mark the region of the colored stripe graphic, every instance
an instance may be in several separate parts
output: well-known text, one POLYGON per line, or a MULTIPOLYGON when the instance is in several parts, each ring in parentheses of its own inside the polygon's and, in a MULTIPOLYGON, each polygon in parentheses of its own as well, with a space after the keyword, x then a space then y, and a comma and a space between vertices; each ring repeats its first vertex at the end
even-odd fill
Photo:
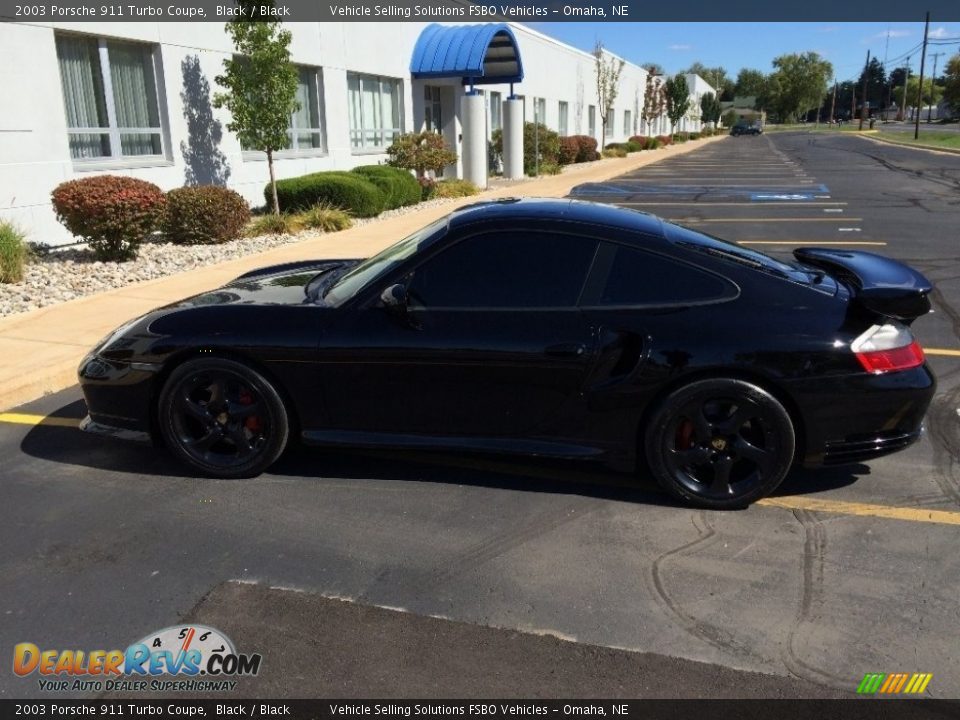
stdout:
POLYGON ((880 673, 866 673, 856 691, 859 694, 920 694, 925 691, 933 676, 931 673, 894 673, 890 674, 880 673))

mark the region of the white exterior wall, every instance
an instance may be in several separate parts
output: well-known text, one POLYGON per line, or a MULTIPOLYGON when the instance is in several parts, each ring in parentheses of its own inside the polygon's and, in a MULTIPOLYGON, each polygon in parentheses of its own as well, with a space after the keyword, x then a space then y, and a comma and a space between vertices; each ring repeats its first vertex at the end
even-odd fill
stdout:
POLYGON ((700 105, 702 97, 707 93, 711 93, 715 94, 716 90, 697 74, 686 74, 685 77, 690 95, 690 105, 687 113, 685 117, 681 119, 679 131, 698 132, 702 129, 704 125, 701 120, 701 109, 700 105))
MULTIPOLYGON (((31 241, 59 244, 75 241, 56 220, 49 201, 51 191, 62 181, 108 172, 142 178, 167 190, 184 184, 188 167, 182 149, 191 145, 181 95, 184 85, 182 62, 196 58, 213 94, 217 89, 214 79, 233 50, 222 22, 184 23, 0 23, 0 85, 16 102, 8 103, 0 117, 0 219, 12 220, 23 228, 31 241), (55 43, 57 30, 154 44, 160 70, 157 80, 165 156, 161 161, 127 158, 115 164, 77 165, 70 157, 67 124, 55 43)), ((402 115, 404 132, 420 130, 423 124, 423 84, 445 85, 442 110, 444 135, 460 156, 460 97, 466 92, 459 80, 411 80, 409 65, 417 38, 427 23, 286 23, 293 36, 291 52, 294 63, 322 68, 321 120, 326 148, 275 160, 278 178, 386 161, 385 153, 357 153, 350 148, 347 85, 348 70, 402 80, 402 115)), ((588 107, 596 104, 594 57, 519 24, 513 24, 526 76, 514 91, 526 97, 526 120, 533 121, 534 98, 546 98, 546 126, 558 130, 560 100, 568 102, 568 134, 588 134, 588 107)), ((213 110, 214 118, 222 124, 223 134, 219 147, 229 171, 228 186, 240 192, 252 205, 261 205, 268 172, 263 154, 242 152, 237 138, 225 128, 230 116, 225 110, 213 110)), ((647 72, 628 62, 623 71, 613 115, 615 132, 606 140, 619 142, 644 131, 639 120, 647 72), (624 128, 624 110, 631 111, 631 128, 624 128)), ((509 97, 509 85, 479 86, 482 90, 509 97)), ((595 135, 602 148, 601 123, 598 110, 595 135)), ((459 161, 446 176, 462 173, 459 161)))

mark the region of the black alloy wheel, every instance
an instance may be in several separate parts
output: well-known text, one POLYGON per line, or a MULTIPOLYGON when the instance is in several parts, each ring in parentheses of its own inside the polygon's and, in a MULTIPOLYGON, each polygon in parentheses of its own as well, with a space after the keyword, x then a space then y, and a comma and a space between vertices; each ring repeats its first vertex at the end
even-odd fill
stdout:
POLYGON ((224 478, 250 477, 260 474, 279 457, 286 445, 289 432, 288 418, 283 402, 276 390, 262 375, 242 363, 222 358, 205 358, 186 362, 173 371, 165 384, 159 399, 158 415, 162 434, 168 447, 179 458, 204 474, 224 478))
POLYGON ((652 417, 646 433, 645 449, 650 468, 659 483, 676 497, 699 506, 717 509, 741 508, 773 491, 783 480, 790 468, 795 450, 795 433, 789 414, 777 399, 760 387, 745 381, 727 378, 697 381, 679 389, 667 397, 652 417))

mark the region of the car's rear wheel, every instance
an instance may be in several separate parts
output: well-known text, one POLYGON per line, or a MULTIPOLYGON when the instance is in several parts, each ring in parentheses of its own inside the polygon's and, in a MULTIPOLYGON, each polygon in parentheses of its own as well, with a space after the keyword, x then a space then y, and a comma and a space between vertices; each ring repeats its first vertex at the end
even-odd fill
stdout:
POLYGON ((795 450, 795 433, 789 414, 778 400, 762 388, 752 383, 732 378, 696 381, 673 392, 662 402, 651 418, 645 433, 645 450, 650 469, 659 483, 674 496, 699 506, 717 509, 740 508, 772 492, 783 480, 790 468, 795 450))
POLYGON ((204 358, 186 362, 175 369, 168 378, 159 397, 158 416, 161 433, 168 447, 175 456, 206 475, 224 478, 250 477, 261 473, 279 457, 286 445, 289 433, 289 423, 283 400, 270 382, 254 369, 242 363, 224 358, 204 358))

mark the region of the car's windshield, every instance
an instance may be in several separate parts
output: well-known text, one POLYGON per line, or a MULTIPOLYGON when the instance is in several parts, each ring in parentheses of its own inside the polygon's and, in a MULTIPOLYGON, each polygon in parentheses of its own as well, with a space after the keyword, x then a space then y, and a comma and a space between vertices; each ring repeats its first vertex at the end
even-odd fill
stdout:
POLYGON ((325 304, 338 305, 350 299, 369 283, 380 277, 412 255, 418 250, 423 242, 430 238, 447 223, 447 218, 442 218, 362 262, 347 273, 328 289, 324 297, 325 304))

